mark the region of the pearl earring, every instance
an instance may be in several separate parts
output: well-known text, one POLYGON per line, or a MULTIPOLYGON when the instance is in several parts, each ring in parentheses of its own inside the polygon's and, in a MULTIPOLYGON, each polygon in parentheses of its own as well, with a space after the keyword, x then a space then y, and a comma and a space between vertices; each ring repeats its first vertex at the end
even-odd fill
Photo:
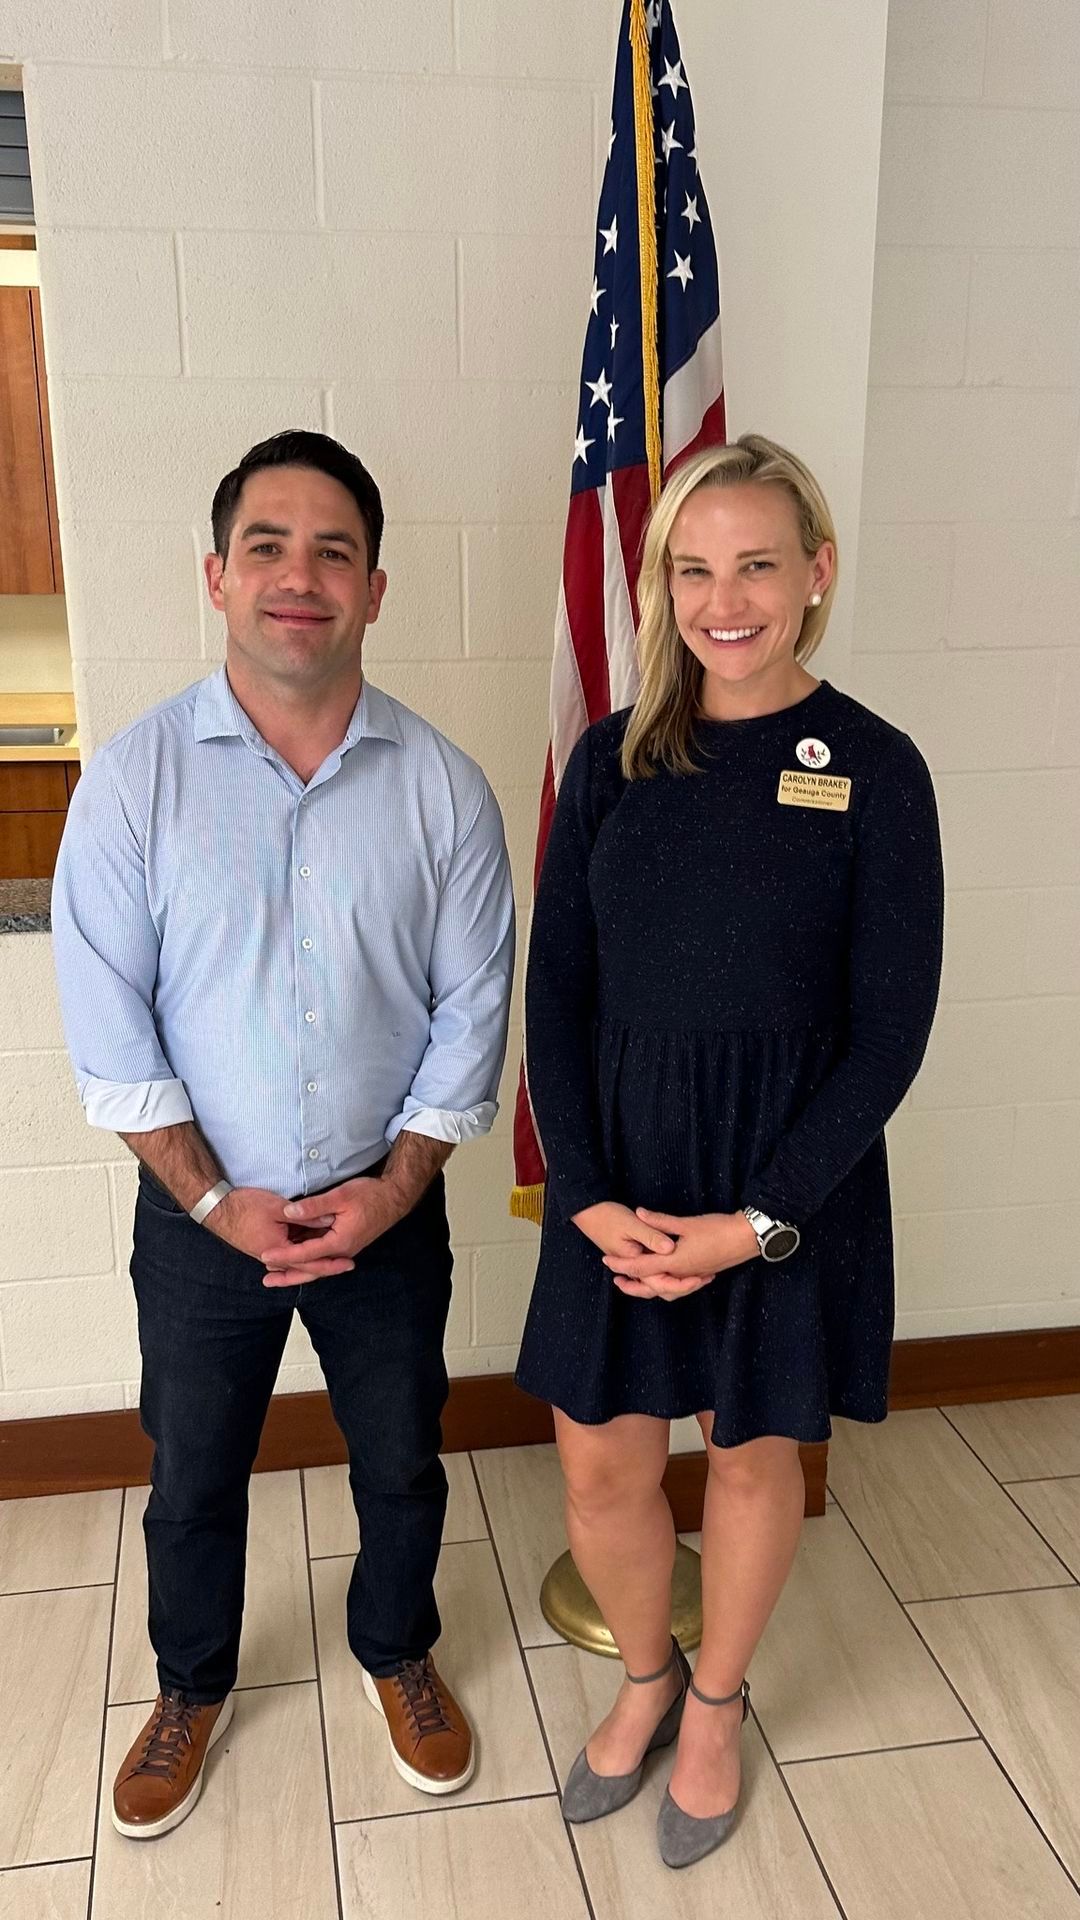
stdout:
POLYGON ((810 607, 815 608, 819 607, 822 603, 822 595, 816 592, 811 595, 809 603, 810 607))

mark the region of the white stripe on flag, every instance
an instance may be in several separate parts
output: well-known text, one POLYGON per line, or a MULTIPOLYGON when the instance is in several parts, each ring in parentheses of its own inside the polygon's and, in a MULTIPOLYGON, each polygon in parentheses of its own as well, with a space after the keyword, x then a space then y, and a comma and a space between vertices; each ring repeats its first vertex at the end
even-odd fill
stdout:
POLYGON ((616 712, 633 704, 638 692, 638 679, 633 616, 613 489, 611 484, 597 489, 604 529, 604 568, 605 626, 611 711, 616 712))
POLYGON ((572 638, 565 597, 565 583, 560 580, 550 694, 550 732, 554 783, 557 792, 570 753, 588 724, 588 714, 572 638))
POLYGON ((716 401, 723 389, 723 373, 720 316, 702 336, 692 356, 665 384, 663 396, 663 460, 665 469, 693 440, 699 431, 706 411, 716 401))

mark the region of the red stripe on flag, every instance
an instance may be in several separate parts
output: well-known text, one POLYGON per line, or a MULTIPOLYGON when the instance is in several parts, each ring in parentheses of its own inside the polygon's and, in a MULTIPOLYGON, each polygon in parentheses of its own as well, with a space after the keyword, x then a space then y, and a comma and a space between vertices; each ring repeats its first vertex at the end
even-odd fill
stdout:
POLYGON ((590 489, 571 495, 567 518, 563 563, 564 596, 576 661, 590 723, 611 711, 605 639, 604 554, 603 520, 596 492, 590 489))
POLYGON ((639 571, 644 528, 651 506, 648 466, 636 465, 613 470, 609 476, 609 485, 612 489, 635 630, 639 620, 636 590, 639 571))
POLYGON ((697 434, 669 463, 665 471, 664 480, 690 456, 709 446, 726 444, 726 421, 724 396, 722 392, 707 409, 697 434))
POLYGON ((533 896, 536 893, 556 802, 551 748, 549 744, 546 761, 541 794, 533 876, 533 896))
POLYGON ((515 1182, 518 1187, 540 1186, 545 1183, 546 1169, 536 1136, 527 1092, 524 1059, 520 1068, 514 1118, 513 1139, 515 1182))

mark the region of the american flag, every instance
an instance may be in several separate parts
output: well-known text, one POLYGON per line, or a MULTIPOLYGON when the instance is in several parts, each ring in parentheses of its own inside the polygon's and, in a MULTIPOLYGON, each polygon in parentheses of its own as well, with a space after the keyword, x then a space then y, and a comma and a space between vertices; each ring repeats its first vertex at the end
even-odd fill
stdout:
MULTIPOLYGON (((562 773, 574 744, 590 723, 635 701, 638 685, 635 651, 637 573, 644 525, 663 476, 691 451, 725 440, 718 267, 705 194, 699 177, 693 107, 669 0, 624 0, 617 56, 607 163, 599 203, 590 308, 585 338, 552 672, 549 749, 541 800, 534 875, 538 880, 562 773)), ((511 1211, 536 1220, 541 1217, 544 1164, 531 1115, 523 1067, 514 1125, 515 1175, 511 1211)))

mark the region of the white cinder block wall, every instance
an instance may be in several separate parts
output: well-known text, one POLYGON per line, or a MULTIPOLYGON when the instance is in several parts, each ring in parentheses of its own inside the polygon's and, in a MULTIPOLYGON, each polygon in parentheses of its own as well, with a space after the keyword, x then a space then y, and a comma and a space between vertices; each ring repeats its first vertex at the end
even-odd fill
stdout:
MULTIPOLYGON (((504 805, 521 909, 526 908, 546 729, 548 670, 599 178, 605 152, 618 1, 390 0, 378 8, 327 0, 305 14, 288 0, 128 0, 121 10, 77 0, 0 0, 0 56, 24 61, 63 541, 81 737, 88 751, 142 709, 205 672, 220 656, 223 636, 205 607, 199 570, 215 482, 252 441, 285 424, 324 426, 358 448, 380 480, 388 509, 389 594, 368 661, 378 682, 429 715, 482 761, 504 805)), ((740 1, 682 0, 678 13, 698 107, 705 176, 746 309, 728 367, 740 427, 767 392, 773 428, 812 448, 842 502, 849 539, 856 532, 870 301, 884 0, 841 0, 809 41, 799 0, 789 0, 791 45, 815 62, 815 88, 785 97, 786 139, 828 139, 835 173, 857 184, 840 224, 797 173, 797 200, 782 169, 748 196, 729 129, 733 35, 741 71, 763 90, 774 55, 750 39, 740 1), (766 313, 745 269, 759 231, 788 218, 798 206, 801 282, 844 291, 846 333, 822 342, 812 391, 791 363, 783 255, 766 313), (864 60, 872 103, 859 111, 864 60)), ((120 1144, 83 1126, 62 1049, 45 938, 0 942, 0 1002, 11 1015, 0 1059, 1 1149, 8 1230, 0 1286, 0 1416, 33 1415, 134 1402, 137 1358, 127 1267, 135 1169, 120 1144)), ((497 1133, 454 1158, 449 1178, 458 1280, 448 1345, 452 1373, 511 1367, 535 1261, 536 1230, 509 1218, 510 1125, 521 1034, 517 1002, 497 1133)), ((299 1334, 287 1351, 282 1387, 316 1383, 307 1343, 299 1334)))
POLYGON ((890 1132, 899 1231, 900 1335, 1074 1323, 1080 1316, 1080 607, 1080 8, 1060 0, 891 0, 859 573, 854 626, 853 691, 914 733, 935 772, 944 826, 949 899, 944 1001, 924 1069, 890 1132))
MULTIPOLYGON (((605 148, 617 0, 387 0, 378 8, 327 0, 306 14, 287 0, 124 0, 0 0, 0 55, 25 62, 58 484, 80 727, 86 749, 221 658, 221 631, 203 603, 199 568, 215 481, 252 441, 285 424, 325 426, 359 449, 384 487, 391 591, 368 653, 373 678, 433 718, 485 764, 502 800, 524 909, 546 728, 547 678, 599 164, 605 148)), ((1065 1238, 1060 1214, 1038 1252, 1032 1208, 1075 1178, 1078 1108, 1068 1102, 1058 996, 1076 895, 1062 890, 1067 805, 1077 786, 1029 694, 1041 662, 1076 632, 1062 440, 1076 453, 1076 393, 1001 395, 973 385, 999 376, 939 364, 882 372, 883 357, 939 329, 943 313, 912 273, 887 278, 894 251, 989 256, 983 177, 971 168, 964 116, 980 114, 986 6, 894 3, 890 87, 929 96, 968 158, 940 162, 950 213, 947 234, 910 227, 931 217, 928 140, 887 123, 869 436, 871 524, 863 589, 855 595, 885 0, 783 1, 764 24, 736 0, 678 0, 722 262, 732 422, 788 436, 820 469, 840 510, 847 578, 826 670, 850 685, 847 652, 857 632, 856 690, 913 726, 940 774, 955 885, 949 1004, 932 1061, 895 1133, 908 1330, 997 1324, 1005 1299, 1020 1320, 1076 1316, 1044 1276, 1065 1238), (1024 636, 1018 692, 960 691, 943 715, 935 675, 1014 665, 992 634, 974 524, 1007 519, 983 537, 1026 614, 1031 577, 1056 637, 1037 648, 1024 636), (949 403, 1013 400, 1027 462, 965 432, 918 454, 943 412, 938 383, 956 386, 949 403), (969 538, 967 640, 945 630, 944 594, 958 522, 969 538), (958 1207, 961 1227, 996 1250, 957 1269, 942 1227, 958 1207), (759 125, 774 119, 759 164, 748 170, 739 117, 759 125), (1031 453, 1047 414, 1046 473, 1031 453), (1005 500, 983 511, 992 472, 1005 500), (1009 939, 981 939, 983 912, 1009 939), (898 383, 902 430, 888 425, 898 383)), ((0 940, 0 1158, 5 1234, 0 1289, 0 1417, 132 1404, 138 1361, 126 1268, 135 1171, 120 1143, 84 1127, 61 1046, 46 938, 0 940)), ((459 1278, 447 1356, 455 1374, 512 1366, 535 1253, 535 1230, 507 1218, 510 1120, 520 1032, 517 1010, 497 1133, 454 1158, 450 1192, 459 1278)), ((988 131, 980 138, 997 199, 1061 228, 1035 235, 1046 276, 1036 315, 1064 384, 1075 376, 1065 253, 1077 236, 1073 100, 1000 118, 1032 129, 1032 178, 1015 188, 988 131), (1058 166, 1033 135, 1062 145, 1058 166)), ((1061 57, 1046 72, 1063 85, 1077 31, 1065 1, 1033 0, 1061 57)), ((305 1342, 288 1349, 282 1387, 316 1384, 305 1342)), ((1039 387, 1046 346, 1018 380, 1039 387)))
MULTIPOLYGON (((526 909, 547 723, 547 688, 600 155, 605 151, 616 12, 604 5, 389 0, 378 8, 327 0, 308 13, 283 0, 220 7, 202 0, 128 0, 122 9, 56 0, 0 1, 0 54, 24 62, 76 698, 84 754, 149 705, 207 672, 223 656, 223 629, 205 603, 200 571, 215 483, 254 440, 289 424, 325 428, 358 450, 380 482, 387 510, 388 598, 366 655, 373 679, 433 720, 484 764, 503 805, 522 910, 526 909)), ((5 1242, 0 1289, 1 1416, 135 1404, 139 1363, 127 1267, 136 1169, 121 1144, 82 1123, 62 1046, 46 938, 0 941, 2 1146, 5 1242)), ((509 1218, 510 1126, 521 1034, 516 1000, 498 1133, 457 1156, 450 1177, 457 1270, 448 1348, 453 1373, 512 1367, 537 1244, 535 1228, 509 1218)), ((320 1381, 306 1337, 296 1328, 279 1385, 298 1390, 320 1381)))

